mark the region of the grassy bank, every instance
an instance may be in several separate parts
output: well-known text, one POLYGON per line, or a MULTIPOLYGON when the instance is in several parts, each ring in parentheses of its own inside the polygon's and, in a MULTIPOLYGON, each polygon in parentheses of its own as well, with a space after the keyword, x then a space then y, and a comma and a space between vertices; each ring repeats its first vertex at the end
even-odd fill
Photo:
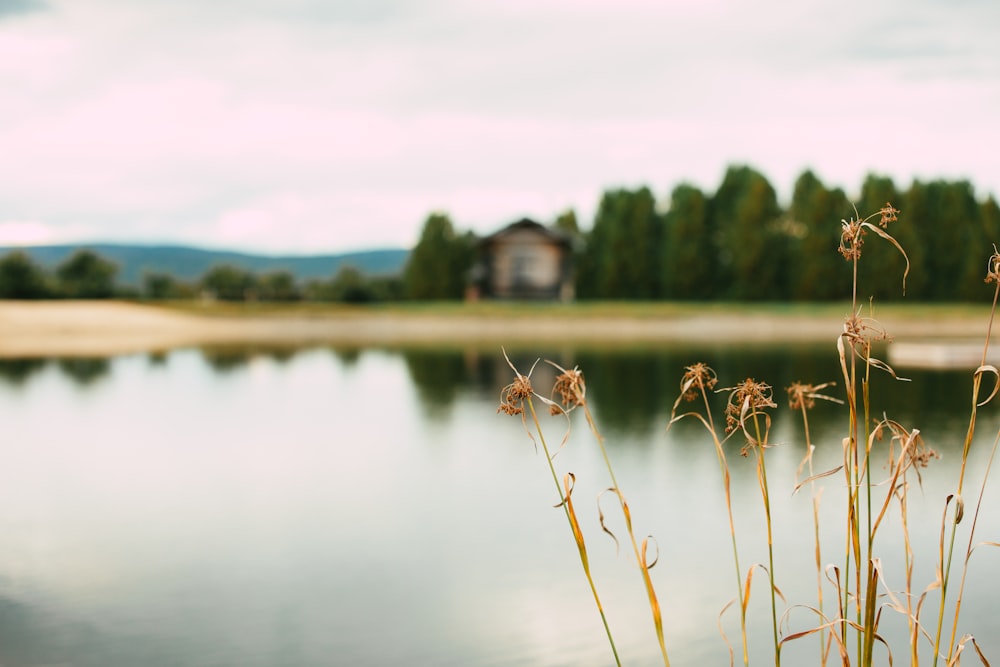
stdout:
MULTIPOLYGON (((178 312, 217 317, 353 317, 377 314, 382 315, 425 317, 529 318, 534 317, 577 319, 659 319, 705 317, 755 317, 826 318, 839 323, 851 309, 850 301, 824 303, 612 301, 593 301, 569 303, 484 301, 474 303, 452 302, 404 302, 387 304, 351 305, 321 303, 253 303, 182 301, 152 303, 178 312)), ((979 323, 988 312, 988 305, 960 303, 892 303, 876 305, 875 316, 904 321, 944 321, 953 320, 979 323)))

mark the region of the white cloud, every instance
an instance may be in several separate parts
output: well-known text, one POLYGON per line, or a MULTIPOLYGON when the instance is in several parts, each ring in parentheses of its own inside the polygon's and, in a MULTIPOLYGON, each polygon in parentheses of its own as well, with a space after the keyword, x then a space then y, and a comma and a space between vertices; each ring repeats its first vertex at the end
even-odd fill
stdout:
POLYGON ((992 110, 1000 107, 1000 47, 991 32, 1000 16, 992 3, 766 4, 729 0, 654 3, 552 0, 474 3, 455 0, 337 3, 272 0, 150 3, 98 0, 83 4, 61 0, 40 11, 5 16, 0 26, 0 218, 39 221, 57 241, 88 232, 98 239, 171 241, 274 251, 320 251, 413 243, 428 212, 447 209, 459 227, 487 231, 523 214, 545 219, 572 205, 585 224, 606 187, 649 185, 661 198, 683 180, 714 189, 729 163, 746 162, 761 169, 785 195, 802 169, 812 166, 825 181, 854 191, 868 171, 887 173, 903 184, 915 176, 968 178, 983 192, 1000 192, 1000 161, 992 110))
POLYGON ((50 242, 55 236, 52 230, 45 224, 35 221, 2 220, 0 224, 0 245, 26 246, 44 244, 50 242))

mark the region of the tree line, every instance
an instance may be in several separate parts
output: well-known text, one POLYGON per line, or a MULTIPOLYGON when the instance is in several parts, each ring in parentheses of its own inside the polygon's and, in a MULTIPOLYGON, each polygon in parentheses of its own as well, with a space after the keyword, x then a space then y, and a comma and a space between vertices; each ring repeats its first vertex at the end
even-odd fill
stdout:
MULTIPOLYGON (((969 181, 915 181, 905 190, 898 189, 889 177, 873 174, 866 176, 857 199, 850 199, 841 188, 827 186, 809 169, 796 178, 790 204, 783 208, 766 176, 747 165, 729 166, 716 192, 707 192, 686 182, 675 186, 665 201, 659 201, 648 187, 604 191, 591 227, 579 232, 572 210, 552 222, 560 230, 577 233, 582 242, 575 258, 576 295, 579 299, 828 301, 849 298, 852 281, 851 269, 838 251, 843 220, 875 213, 888 202, 901 211, 890 232, 905 250, 910 264, 905 299, 923 301, 966 301, 982 299, 987 261, 1000 239, 1000 207, 992 196, 978 201, 969 181)), ((408 268, 404 284, 414 298, 459 298, 461 278, 472 262, 467 235, 456 233, 446 215, 429 216, 408 268), (450 278, 432 280, 444 271, 450 278)), ((889 244, 875 238, 865 248, 865 259, 859 266, 859 283, 868 295, 883 300, 903 299, 901 280, 906 260, 889 244)))
POLYGON ((309 280, 301 284, 290 271, 281 270, 258 274, 233 265, 223 264, 212 267, 196 281, 182 281, 167 273, 159 272, 145 272, 140 288, 117 285, 118 266, 89 249, 81 249, 49 272, 23 251, 10 252, 0 259, 0 299, 87 299, 136 298, 152 300, 210 298, 226 301, 267 301, 274 302, 319 301, 353 303, 400 300, 403 296, 402 282, 398 276, 367 276, 353 266, 344 266, 328 280, 309 280))
MULTIPOLYGON (((811 170, 804 171, 795 181, 790 203, 783 208, 766 176, 748 165, 729 166, 717 190, 709 193, 689 183, 679 184, 661 201, 648 186, 605 190, 590 227, 582 230, 572 209, 552 220, 551 225, 579 239, 574 264, 578 299, 827 301, 847 298, 853 277, 838 250, 842 220, 874 213, 888 202, 902 212, 890 232, 906 250, 910 265, 905 298, 918 301, 981 300, 987 259, 1000 239, 1000 207, 992 196, 979 201, 969 181, 913 181, 905 191, 897 188, 891 178, 870 173, 853 200, 842 189, 825 185, 811 170)), ((222 300, 366 302, 409 300, 459 300, 476 276, 478 237, 470 231, 460 232, 446 213, 434 211, 426 219, 401 276, 369 276, 347 265, 329 279, 300 282, 287 270, 258 274, 230 265, 215 266, 198 280, 186 283, 164 273, 147 273, 140 288, 125 288, 115 285, 116 265, 83 249, 48 273, 21 251, 0 258, 0 298, 110 298, 184 299, 207 295, 222 300)), ((868 295, 885 301, 902 298, 903 257, 888 244, 875 240, 865 247, 865 260, 859 264, 859 283, 868 295)))
MULTIPOLYGON (((582 298, 705 300, 825 301, 848 298, 852 281, 851 271, 838 251, 843 220, 876 212, 888 202, 902 212, 889 231, 905 250, 910 263, 905 298, 918 301, 981 300, 987 263, 995 242, 1000 243, 1000 208, 993 196, 979 202, 969 181, 914 181, 907 190, 899 190, 888 176, 868 175, 853 203, 842 189, 827 187, 812 171, 804 171, 795 182, 789 207, 782 208, 770 183, 761 173, 747 166, 729 167, 717 191, 709 194, 687 183, 674 188, 665 207, 658 208, 649 188, 605 192, 578 262, 578 295, 582 298)), ((868 295, 882 300, 903 298, 901 281, 905 260, 891 245, 874 238, 865 247, 865 260, 859 264, 859 283, 868 295)))

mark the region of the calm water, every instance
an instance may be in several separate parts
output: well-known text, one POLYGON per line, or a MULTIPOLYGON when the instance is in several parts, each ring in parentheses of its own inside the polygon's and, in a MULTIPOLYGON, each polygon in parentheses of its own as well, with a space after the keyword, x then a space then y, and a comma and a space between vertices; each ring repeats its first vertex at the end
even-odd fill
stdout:
MULTIPOLYGON (((0 418, 4 433, 0 485, 0 663, 6 667, 53 665, 93 666, 606 665, 613 663, 543 457, 535 452, 518 419, 495 414, 500 389, 511 377, 498 351, 305 350, 183 351, 103 360, 0 361, 0 418)), ((584 369, 596 418, 605 436, 640 537, 654 534, 661 554, 653 575, 665 612, 668 647, 674 665, 724 665, 729 655, 716 627, 719 612, 736 591, 719 471, 712 445, 692 421, 664 432, 683 367, 699 359, 718 369, 722 387, 752 376, 778 387, 779 401, 768 459, 776 529, 778 583, 791 604, 816 604, 810 494, 791 495, 802 454, 801 424, 784 408, 783 387, 795 380, 817 383, 838 378, 833 349, 540 350, 513 356, 525 371, 537 354, 584 369)), ((943 499, 952 488, 968 411, 969 373, 920 373, 907 385, 876 377, 877 410, 921 431, 943 457, 924 474, 923 493, 913 488, 910 513, 917 560, 913 586, 919 591, 932 580, 943 499)), ((610 483, 580 414, 574 417, 572 435, 556 459, 558 470, 577 474, 576 503, 585 527, 595 574, 624 664, 657 664, 658 652, 637 570, 598 529, 595 495, 610 483)), ((972 561, 961 631, 975 633, 993 660, 1000 660, 1000 552, 983 548, 972 561)), ((735 444, 730 453, 742 565, 767 561, 763 514, 751 460, 739 458, 735 444)), ((846 419, 840 406, 821 404, 810 415, 820 470, 837 462, 846 419)), ((843 564, 840 524, 841 477, 823 479, 824 562, 843 564)), ((750 600, 753 655, 769 662, 770 611, 762 572, 750 600)), ((966 495, 970 509, 999 420, 994 405, 983 410, 966 495)), ((989 485, 977 539, 1000 540, 996 484, 989 485)), ((786 664, 817 664, 818 644, 811 638, 788 645, 786 664)), ((550 444, 559 444, 565 422, 545 417, 550 444)), ((893 545, 900 525, 894 510, 883 537, 893 545)), ((903 626, 888 609, 883 625, 890 638, 903 626)), ((795 631, 813 623, 801 609, 788 620, 795 631)), ((548 367, 538 367, 536 387, 552 381, 548 367)), ((731 611, 722 623, 735 638, 736 617, 731 611)), ((898 566, 890 571, 890 587, 903 587, 898 566)), ((882 552, 887 565, 898 563, 898 548, 882 552)), ((604 502, 614 527, 621 525, 612 503, 604 502)))

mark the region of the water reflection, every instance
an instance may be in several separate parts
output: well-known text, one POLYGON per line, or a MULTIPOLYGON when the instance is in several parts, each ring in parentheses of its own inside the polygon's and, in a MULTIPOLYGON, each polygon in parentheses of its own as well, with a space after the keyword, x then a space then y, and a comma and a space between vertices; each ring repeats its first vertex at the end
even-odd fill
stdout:
MULTIPOLYGON (((558 371, 544 361, 551 360, 566 368, 579 367, 586 375, 589 404, 606 435, 643 439, 664 429, 686 367, 700 361, 715 369, 719 378, 718 390, 750 377, 771 384, 778 406, 785 409, 785 388, 793 382, 817 384, 834 381, 837 385, 828 390, 831 395, 843 398, 843 377, 833 345, 736 348, 729 347, 693 346, 661 348, 601 349, 520 351, 509 353, 510 360, 521 373, 530 372, 536 392, 547 396, 558 371)), ((514 377, 501 349, 403 349, 387 352, 402 357, 408 375, 428 416, 446 418, 458 397, 470 395, 491 400, 498 397, 500 389, 514 377)), ((914 370, 900 373, 909 381, 896 381, 884 372, 874 371, 870 377, 873 419, 885 415, 910 426, 932 425, 928 437, 963 424, 968 416, 972 378, 971 371, 914 370)), ((0 382, 22 388, 51 364, 85 391, 109 376, 113 368, 108 358, 0 359, 0 382)), ((200 357, 216 374, 234 373, 256 359, 268 359, 280 365, 288 364, 306 348, 255 345, 200 348, 200 357)), ((355 368, 370 351, 356 347, 329 347, 341 368, 355 368)), ((838 427, 844 419, 838 408, 824 408, 813 418, 816 429, 838 427)), ((167 366, 171 354, 163 351, 147 354, 149 366, 167 366)), ((714 398, 713 413, 720 416, 727 395, 720 391, 714 398)), ((953 438, 942 438, 937 448, 952 446, 953 438)))
POLYGON ((333 347, 331 350, 333 354, 338 360, 343 368, 352 368, 356 366, 361 358, 362 354, 362 349, 358 347, 333 347))
POLYGON ((201 348, 201 355, 205 362, 216 371, 223 374, 233 372, 247 365, 253 360, 259 358, 268 359, 281 364, 287 363, 305 348, 284 345, 280 346, 241 345, 237 346, 228 345, 226 346, 210 346, 201 348))
POLYGON ((150 367, 162 367, 168 365, 169 355, 168 351, 155 351, 147 354, 147 360, 150 367))
MULTIPOLYGON (((0 474, 0 536, 0 664, 123 667, 191 664, 324 667, 334 654, 337 664, 495 665, 607 664, 608 658, 561 510, 554 509, 552 481, 518 421, 495 414, 500 390, 514 374, 499 350, 250 347, 183 351, 98 361, 0 360, 1 395, 18 408, 5 414, 5 464, 0 474)), ((798 417, 785 408, 784 387, 791 382, 841 381, 834 346, 731 349, 705 346, 517 350, 509 358, 545 395, 558 371, 537 358, 584 370, 590 402, 641 531, 657 537, 663 564, 652 573, 663 596, 672 659, 679 665, 727 663, 716 629, 718 612, 731 595, 728 535, 715 453, 694 421, 663 433, 685 366, 700 361, 715 367, 722 387, 752 376, 776 387, 775 427, 783 439, 772 459, 782 588, 793 602, 809 603, 812 588, 809 496, 789 493, 801 455, 798 417)), ((593 498, 607 483, 602 460, 583 426, 557 458, 559 470, 577 473, 579 511, 627 664, 655 664, 656 652, 635 571, 600 531, 593 498)), ((922 371, 905 384, 874 375, 873 410, 920 427, 936 449, 964 433, 971 373, 922 371)), ((763 562, 760 499, 752 463, 732 457, 735 511, 747 562, 763 562)), ((936 464, 925 478, 932 520, 913 524, 922 541, 920 583, 932 580, 942 486, 936 464)), ((970 620, 995 627, 995 561, 982 549, 982 587, 970 592, 970 620)), ((838 447, 846 419, 844 407, 821 403, 810 417, 815 436, 838 447)), ((825 499, 836 499, 843 480, 828 478, 825 499)), ((834 537, 824 549, 838 559, 845 545, 834 537)), ((1000 525, 983 522, 984 539, 994 539, 1000 525)), ((993 411, 983 410, 981 427, 988 438, 993 411)), ((727 396, 714 396, 717 415, 727 396)))
POLYGON ((78 357, 67 357, 54 359, 34 358, 24 358, 0 359, 0 380, 14 386, 22 386, 33 377, 40 374, 52 362, 60 372, 82 388, 88 388, 109 375, 111 371, 110 359, 100 357, 92 358, 78 357))
POLYGON ((99 380, 108 376, 111 370, 110 360, 106 358, 63 358, 56 361, 59 370, 82 387, 88 387, 94 384, 99 380))
POLYGON ((15 358, 13 359, 0 359, 0 380, 14 386, 18 386, 22 385, 32 376, 44 369, 48 362, 48 359, 28 358, 15 358))

